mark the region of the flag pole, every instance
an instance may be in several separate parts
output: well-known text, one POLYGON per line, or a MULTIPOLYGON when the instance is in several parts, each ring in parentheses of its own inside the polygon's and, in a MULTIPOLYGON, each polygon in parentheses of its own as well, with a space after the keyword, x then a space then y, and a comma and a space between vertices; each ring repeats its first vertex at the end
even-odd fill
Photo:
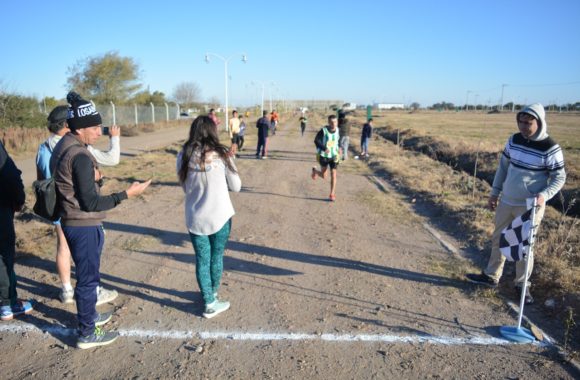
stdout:
POLYGON ((529 242, 527 255, 525 257, 525 267, 524 282, 521 291, 519 313, 517 327, 505 326, 501 327, 500 330, 501 335, 507 339, 522 343, 530 343, 536 340, 530 330, 521 327, 525 302, 525 297, 527 286, 529 270, 528 262, 532 258, 536 227, 535 223, 535 219, 537 204, 537 198, 534 197, 531 215, 531 226, 529 234, 529 242))

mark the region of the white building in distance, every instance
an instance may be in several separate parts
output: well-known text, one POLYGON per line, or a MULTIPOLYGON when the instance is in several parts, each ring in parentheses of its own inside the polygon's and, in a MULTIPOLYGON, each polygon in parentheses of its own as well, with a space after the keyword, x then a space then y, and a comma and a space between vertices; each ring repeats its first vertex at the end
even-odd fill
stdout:
POLYGON ((400 109, 405 109, 405 105, 401 103, 374 103, 373 106, 373 108, 381 110, 400 109))

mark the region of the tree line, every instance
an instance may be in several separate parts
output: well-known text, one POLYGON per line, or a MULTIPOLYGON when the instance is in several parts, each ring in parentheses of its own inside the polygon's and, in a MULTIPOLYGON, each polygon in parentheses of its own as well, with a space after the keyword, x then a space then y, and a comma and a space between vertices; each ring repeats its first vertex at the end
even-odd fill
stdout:
MULTIPOLYGON (((174 102, 184 109, 200 107, 201 90, 198 84, 192 81, 185 81, 178 84, 169 98, 162 91, 152 91, 140 82, 141 70, 133 58, 121 56, 118 52, 112 51, 104 54, 81 59, 67 69, 67 90, 74 90, 97 104, 108 104, 112 102, 117 105, 148 105, 152 103, 156 106, 162 106, 166 103, 174 102)), ((46 123, 46 114, 56 105, 66 103, 64 96, 60 100, 53 97, 37 98, 9 92, 0 81, 0 128, 15 127, 43 127, 46 123)))

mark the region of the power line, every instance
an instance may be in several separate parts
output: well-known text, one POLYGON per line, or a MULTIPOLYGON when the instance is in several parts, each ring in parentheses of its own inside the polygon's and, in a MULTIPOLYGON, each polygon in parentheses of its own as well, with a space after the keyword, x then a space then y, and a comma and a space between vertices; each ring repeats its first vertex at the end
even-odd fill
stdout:
POLYGON ((574 82, 559 83, 543 84, 510 84, 511 87, 548 87, 563 86, 580 84, 580 81, 576 81, 574 82))

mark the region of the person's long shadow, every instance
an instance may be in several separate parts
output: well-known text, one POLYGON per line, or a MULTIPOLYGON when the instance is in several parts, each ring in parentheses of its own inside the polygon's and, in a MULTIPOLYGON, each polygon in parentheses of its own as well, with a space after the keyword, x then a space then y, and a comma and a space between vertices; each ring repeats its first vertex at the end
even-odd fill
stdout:
POLYGON ((456 287, 461 289, 465 288, 465 282, 437 275, 414 272, 409 270, 393 268, 359 261, 329 256, 318 255, 267 247, 240 242, 230 241, 228 244, 228 248, 239 252, 254 253, 286 260, 302 262, 307 264, 332 267, 365 272, 378 275, 387 276, 404 280, 425 283, 438 286, 456 287))
MULTIPOLYGON (((454 287, 461 289, 465 289, 465 282, 437 275, 416 272, 348 259, 313 254, 274 248, 233 241, 228 242, 227 248, 233 250, 246 253, 254 253, 286 260, 302 262, 307 264, 340 268, 365 272, 378 275, 387 276, 404 280, 431 284, 432 285, 454 287)), ((154 236, 162 240, 163 243, 169 245, 181 245, 190 241, 186 233, 167 231, 151 227, 145 227, 112 222, 104 222, 105 228, 117 231, 154 236)))
POLYGON ((307 156, 314 157, 315 154, 311 153, 313 152, 296 151, 280 150, 269 150, 269 152, 273 153, 290 154, 299 155, 303 155, 307 156))
POLYGON ((170 231, 149 227, 126 224, 115 222, 104 221, 103 224, 105 230, 112 230, 120 232, 131 233, 141 235, 149 235, 161 240, 162 243, 166 245, 171 245, 180 246, 184 244, 191 244, 190 238, 188 234, 183 232, 176 232, 170 231))
MULTIPOLYGON (((224 256, 224 264, 223 269, 230 271, 243 272, 260 275, 279 276, 287 276, 300 275, 304 273, 291 270, 285 269, 250 261, 240 259, 230 256, 224 256)), ((186 263, 195 263, 195 255, 191 254, 172 253, 171 255, 176 261, 186 263)), ((168 254, 164 252, 159 252, 137 251, 143 254, 160 257, 167 257, 168 254)))
MULTIPOLYGON (((135 281, 128 279, 101 272, 101 285, 116 290, 121 294, 164 306, 171 307, 186 313, 191 313, 192 309, 192 302, 201 298, 200 292, 192 290, 181 290, 164 288, 139 281, 135 281), (165 294, 168 296, 185 300, 184 302, 174 300, 168 297, 158 297, 153 295, 153 293, 165 294)), ((33 280, 23 278, 19 278, 17 282, 30 285, 22 287, 38 297, 56 298, 59 290, 56 286, 38 283, 33 280)), ((19 265, 40 269, 52 274, 54 267, 54 262, 38 257, 29 256, 19 261, 19 265)), ((74 277, 75 270, 73 266, 72 273, 74 277)), ((192 276, 194 271, 192 267, 192 276)))
POLYGON ((314 158, 310 159, 297 158, 288 156, 276 155, 269 152, 268 157, 269 160, 282 161, 303 162, 307 162, 314 163, 315 165, 316 162, 314 158))
POLYGON ((307 197, 303 197, 283 194, 279 194, 270 192, 262 192, 254 190, 251 188, 246 187, 242 187, 240 193, 259 195, 269 195, 287 198, 294 199, 306 200, 311 201, 318 201, 329 202, 328 198, 307 197))

